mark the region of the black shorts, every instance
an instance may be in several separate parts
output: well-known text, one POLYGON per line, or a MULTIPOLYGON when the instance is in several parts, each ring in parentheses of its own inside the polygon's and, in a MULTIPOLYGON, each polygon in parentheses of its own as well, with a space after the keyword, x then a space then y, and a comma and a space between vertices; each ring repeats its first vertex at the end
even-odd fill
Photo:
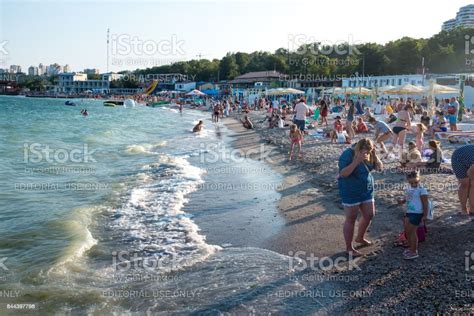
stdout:
POLYGON ((297 124, 297 126, 300 131, 304 131, 305 129, 305 120, 296 120, 295 118, 294 122, 296 126, 297 124))
POLYGON ((419 226, 423 217, 423 214, 413 213, 406 213, 405 216, 408 220, 410 224, 417 226, 419 226))
POLYGON ((396 127, 392 127, 394 128, 392 129, 394 133, 398 135, 401 131, 406 130, 406 128, 404 127, 394 126, 396 127))

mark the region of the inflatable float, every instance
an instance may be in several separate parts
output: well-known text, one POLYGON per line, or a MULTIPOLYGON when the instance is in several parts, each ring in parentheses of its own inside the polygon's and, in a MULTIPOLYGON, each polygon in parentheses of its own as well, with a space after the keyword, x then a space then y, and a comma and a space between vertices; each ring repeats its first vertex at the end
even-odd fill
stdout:
POLYGON ((107 107, 123 106, 124 105, 124 101, 112 100, 108 100, 104 102, 103 105, 107 107))
POLYGON ((134 100, 130 99, 126 99, 124 103, 123 101, 123 107, 127 108, 131 108, 135 107, 136 103, 134 100))

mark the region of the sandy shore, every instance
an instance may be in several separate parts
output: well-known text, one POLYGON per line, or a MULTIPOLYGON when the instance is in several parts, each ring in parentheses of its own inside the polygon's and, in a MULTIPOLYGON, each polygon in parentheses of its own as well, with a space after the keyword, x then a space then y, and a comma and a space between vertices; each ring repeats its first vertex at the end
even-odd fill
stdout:
MULTIPOLYGON (((376 215, 367 237, 375 242, 373 246, 361 249, 366 256, 356 260, 357 268, 324 270, 306 269, 296 277, 309 289, 323 292, 318 301, 319 305, 314 312, 334 313, 439 312, 474 312, 474 258, 469 258, 470 251, 474 252, 474 224, 466 217, 456 215, 458 206, 457 197, 457 182, 454 176, 442 174, 422 175, 422 182, 428 189, 435 206, 435 219, 429 222, 427 240, 420 244, 420 258, 408 262, 402 259, 403 248, 393 246, 394 239, 403 230, 402 223, 404 208, 396 204, 396 198, 403 195, 404 174, 394 172, 399 162, 385 162, 385 170, 374 175, 376 183, 376 215), (324 295, 324 291, 329 289, 341 291, 342 295, 324 295), (322 274, 326 276, 323 280, 311 278, 312 274, 322 274)), ((280 192, 282 197, 278 204, 279 212, 285 223, 275 236, 264 243, 265 248, 290 256, 298 252, 305 255, 341 257, 345 248, 342 233, 344 216, 337 187, 337 161, 341 152, 350 145, 331 144, 329 140, 309 136, 305 138, 303 158, 297 161, 289 162, 287 158, 289 148, 288 129, 268 129, 267 123, 260 123, 266 114, 255 112, 249 115, 257 128, 253 131, 246 130, 232 117, 224 121, 227 126, 237 132, 234 146, 245 151, 258 149, 263 142, 269 154, 265 160, 274 170, 284 176, 280 192)), ((443 144, 444 156, 449 158, 457 145, 443 144)), ((370 133, 363 136, 374 137, 370 133)))

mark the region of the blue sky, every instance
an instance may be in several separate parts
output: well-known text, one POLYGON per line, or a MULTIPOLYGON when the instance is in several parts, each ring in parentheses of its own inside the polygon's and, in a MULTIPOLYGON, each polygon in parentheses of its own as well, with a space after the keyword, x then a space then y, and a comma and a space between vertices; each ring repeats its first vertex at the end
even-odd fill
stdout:
POLYGON ((107 64, 106 32, 109 27, 115 49, 110 55, 110 70, 132 69, 168 63, 172 61, 193 59, 201 53, 203 58, 220 58, 228 52, 242 51, 249 52, 260 50, 273 51, 278 48, 292 46, 291 38, 297 37, 300 42, 315 40, 329 42, 343 41, 384 43, 404 36, 419 37, 428 37, 440 31, 442 22, 453 17, 461 6, 468 5, 469 1, 455 0, 439 2, 400 0, 387 2, 366 0, 360 1, 343 0, 335 1, 275 0, 169 1, 98 1, 52 0, 40 1, 0 0, 0 42, 9 41, 2 46, 9 52, 7 56, 0 56, 0 69, 15 63, 25 68, 31 65, 56 63, 69 64, 75 72, 87 68, 98 68, 104 72, 107 64), (139 46, 145 44, 145 48, 139 46))

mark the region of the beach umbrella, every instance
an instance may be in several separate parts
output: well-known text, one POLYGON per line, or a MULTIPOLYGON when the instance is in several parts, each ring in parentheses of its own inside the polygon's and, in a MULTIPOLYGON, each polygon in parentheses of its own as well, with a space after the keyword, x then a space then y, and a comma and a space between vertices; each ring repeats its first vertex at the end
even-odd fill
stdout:
POLYGON ((386 92, 384 93, 391 94, 405 95, 412 94, 423 94, 424 90, 422 87, 413 85, 411 84, 406 84, 404 85, 395 87, 395 88, 384 91, 386 92))
POLYGON ((286 94, 305 94, 305 92, 304 91, 292 88, 288 88, 284 89, 284 91, 286 94))
POLYGON ((282 93, 282 88, 271 88, 273 89, 268 89, 266 92, 266 94, 271 96, 276 95, 281 95, 282 93))
POLYGON ((432 86, 424 87, 424 91, 425 93, 442 94, 453 94, 458 93, 461 91, 459 89, 434 83, 433 82, 432 86))
POLYGON ((353 87, 355 88, 350 88, 346 90, 345 94, 360 95, 370 95, 372 92, 373 91, 364 87, 353 87))
POLYGON ((282 88, 272 88, 274 89, 270 89, 267 91, 267 95, 282 95, 291 94, 287 92, 286 89, 282 88))
POLYGON ((346 90, 346 88, 337 87, 333 87, 332 90, 332 94, 344 94, 346 90))
POLYGON ((387 91, 396 88, 396 87, 391 85, 387 85, 387 86, 378 87, 377 90, 378 93, 382 94, 386 94, 387 91))
POLYGON ((200 91, 196 89, 193 90, 185 95, 192 96, 203 96, 206 94, 204 93, 203 93, 200 91))

